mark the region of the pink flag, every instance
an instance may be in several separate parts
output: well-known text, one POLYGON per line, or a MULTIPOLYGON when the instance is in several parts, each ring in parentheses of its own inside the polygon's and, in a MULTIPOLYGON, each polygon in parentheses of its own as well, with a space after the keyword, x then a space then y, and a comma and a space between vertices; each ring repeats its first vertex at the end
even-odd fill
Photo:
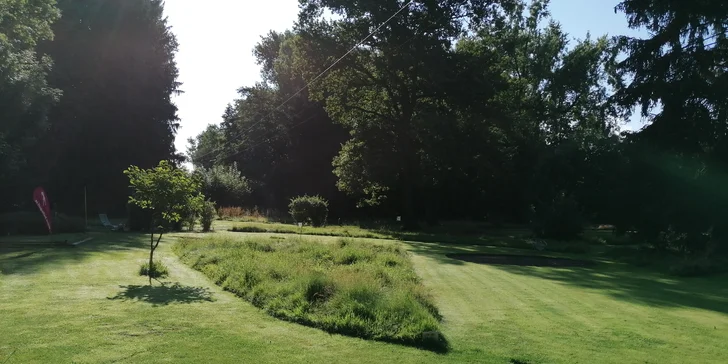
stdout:
POLYGON ((51 220, 51 216, 50 203, 46 193, 42 187, 37 187, 34 191, 33 195, 33 199, 43 215, 44 218, 50 234, 52 233, 51 220))

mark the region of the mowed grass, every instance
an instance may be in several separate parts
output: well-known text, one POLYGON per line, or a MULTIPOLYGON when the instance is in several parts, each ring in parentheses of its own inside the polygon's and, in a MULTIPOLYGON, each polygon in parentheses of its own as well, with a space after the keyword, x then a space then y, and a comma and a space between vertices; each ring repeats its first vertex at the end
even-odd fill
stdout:
POLYGON ((405 344, 445 351, 447 344, 440 334, 437 309, 412 268, 407 252, 397 244, 376 244, 343 239, 330 243, 325 243, 297 238, 272 239, 264 237, 253 237, 242 240, 212 237, 207 239, 184 239, 174 247, 184 262, 206 274, 211 280, 276 317, 323 329, 330 332, 371 339, 405 344))
MULTIPOLYGON (((0 245, 0 363, 155 363, 162 362, 189 363, 207 362, 222 363, 341 362, 364 363, 511 363, 725 363, 728 356, 728 275, 705 278, 677 278, 606 261, 592 268, 541 268, 478 265, 445 258, 444 253, 492 252, 503 253, 521 251, 470 244, 406 243, 414 268, 443 316, 441 328, 452 348, 445 355, 413 347, 326 333, 321 330, 277 319, 247 302, 221 289, 201 273, 180 262, 170 248, 177 238, 207 238, 202 234, 183 234, 164 239, 157 255, 171 270, 164 285, 146 286, 146 279, 136 274, 147 257, 147 236, 111 233, 96 236, 94 240, 72 248, 36 246, 0 245)), ((246 239, 246 233, 217 233, 222 237, 246 239)), ((338 238, 304 237, 300 238, 335 243, 338 238)), ((259 237, 281 236, 273 234, 254 234, 259 237)), ((372 240, 368 243, 384 244, 388 241, 372 240)))

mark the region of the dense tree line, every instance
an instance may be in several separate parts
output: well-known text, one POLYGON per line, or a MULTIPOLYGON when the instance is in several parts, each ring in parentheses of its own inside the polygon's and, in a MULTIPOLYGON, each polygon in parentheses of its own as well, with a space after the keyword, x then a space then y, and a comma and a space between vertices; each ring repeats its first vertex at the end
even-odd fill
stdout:
POLYGON ((171 101, 172 94, 179 91, 174 55, 177 43, 162 14, 162 0, 39 0, 35 1, 0 1, 0 50, 2 61, 0 73, 2 109, 0 148, 2 199, 0 210, 15 210, 32 204, 30 197, 34 186, 45 186, 56 208, 67 213, 82 214, 84 206, 84 187, 87 191, 90 212, 125 213, 128 182, 120 172, 132 164, 150 168, 162 160, 176 159, 173 144, 177 123, 176 108, 171 101))
MULTIPOLYGON (((581 222, 616 224, 621 231, 636 231, 650 239, 703 247, 723 234, 727 206, 720 189, 725 171, 726 99, 726 33, 728 6, 718 0, 700 2, 625 0, 614 10, 627 15, 631 27, 648 29, 651 35, 644 39, 566 34, 548 11, 548 1, 374 1, 303 0, 298 21, 290 32, 267 34, 255 49, 265 81, 240 90, 241 96, 226 110, 221 126, 212 126, 193 141, 190 153, 194 165, 208 167, 235 162, 259 195, 247 203, 278 208, 296 194, 315 193, 343 202, 342 191, 373 217, 404 216, 406 224, 452 218, 468 218, 498 222, 536 223, 559 214, 581 222), (619 131, 636 107, 648 123, 636 133, 619 131)), ((333 216, 357 212, 351 202, 333 216)))
MULTIPOLYGON (((211 126, 191 142, 188 155, 218 203, 284 210, 297 195, 320 195, 330 201, 331 221, 354 216, 377 218, 403 217, 406 228, 445 219, 471 219, 493 222, 531 223, 546 235, 556 226, 570 234, 585 223, 615 224, 620 231, 638 233, 644 240, 690 252, 721 249, 726 247, 728 204, 723 189, 728 161, 728 59, 728 5, 721 1, 624 0, 614 9, 627 17, 631 27, 649 30, 646 39, 567 34, 549 13, 547 0, 445 0, 441 1, 365 0, 300 0, 300 16, 290 31, 265 34, 254 50, 263 77, 261 82, 240 88, 240 96, 224 110, 221 124, 211 126), (639 132, 619 131, 634 111, 648 121, 639 132), (234 180, 234 192, 222 186, 234 180)), ((180 91, 174 59, 177 43, 163 16, 161 0, 40 0, 0 2, 0 199, 0 210, 27 208, 32 187, 45 185, 60 211, 75 213, 82 211, 83 190, 88 188, 91 211, 124 212, 129 184, 120 172, 130 165, 150 168, 161 160, 182 161, 172 145, 178 122, 171 96, 180 91)))

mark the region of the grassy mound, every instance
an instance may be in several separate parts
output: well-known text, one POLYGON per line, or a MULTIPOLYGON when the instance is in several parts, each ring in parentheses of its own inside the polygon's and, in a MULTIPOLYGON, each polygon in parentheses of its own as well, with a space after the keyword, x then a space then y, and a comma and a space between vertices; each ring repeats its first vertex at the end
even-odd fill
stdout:
POLYGON ((276 317, 319 328, 331 332, 364 338, 405 344, 443 351, 448 345, 441 335, 430 333, 439 331, 439 314, 417 277, 405 252, 400 247, 391 245, 385 246, 343 240, 330 244, 319 243, 298 239, 275 241, 263 238, 252 238, 242 241, 220 238, 213 238, 205 240, 193 239, 183 240, 175 246, 176 252, 186 263, 203 272, 217 283, 276 317))

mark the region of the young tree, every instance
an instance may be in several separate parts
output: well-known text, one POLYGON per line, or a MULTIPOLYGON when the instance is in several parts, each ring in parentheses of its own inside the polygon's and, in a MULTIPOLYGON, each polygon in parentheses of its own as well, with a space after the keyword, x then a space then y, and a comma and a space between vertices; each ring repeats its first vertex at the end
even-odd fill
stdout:
POLYGON ((150 169, 142 169, 136 166, 130 167, 123 173, 128 177, 134 192, 129 198, 130 203, 152 211, 152 217, 150 225, 149 281, 151 285, 154 263, 153 258, 164 232, 163 223, 173 223, 181 220, 190 207, 201 208, 205 198, 200 191, 201 183, 189 175, 186 171, 176 168, 168 161, 161 161, 157 167, 150 169), (156 242, 154 238, 155 228, 160 229, 156 242))

